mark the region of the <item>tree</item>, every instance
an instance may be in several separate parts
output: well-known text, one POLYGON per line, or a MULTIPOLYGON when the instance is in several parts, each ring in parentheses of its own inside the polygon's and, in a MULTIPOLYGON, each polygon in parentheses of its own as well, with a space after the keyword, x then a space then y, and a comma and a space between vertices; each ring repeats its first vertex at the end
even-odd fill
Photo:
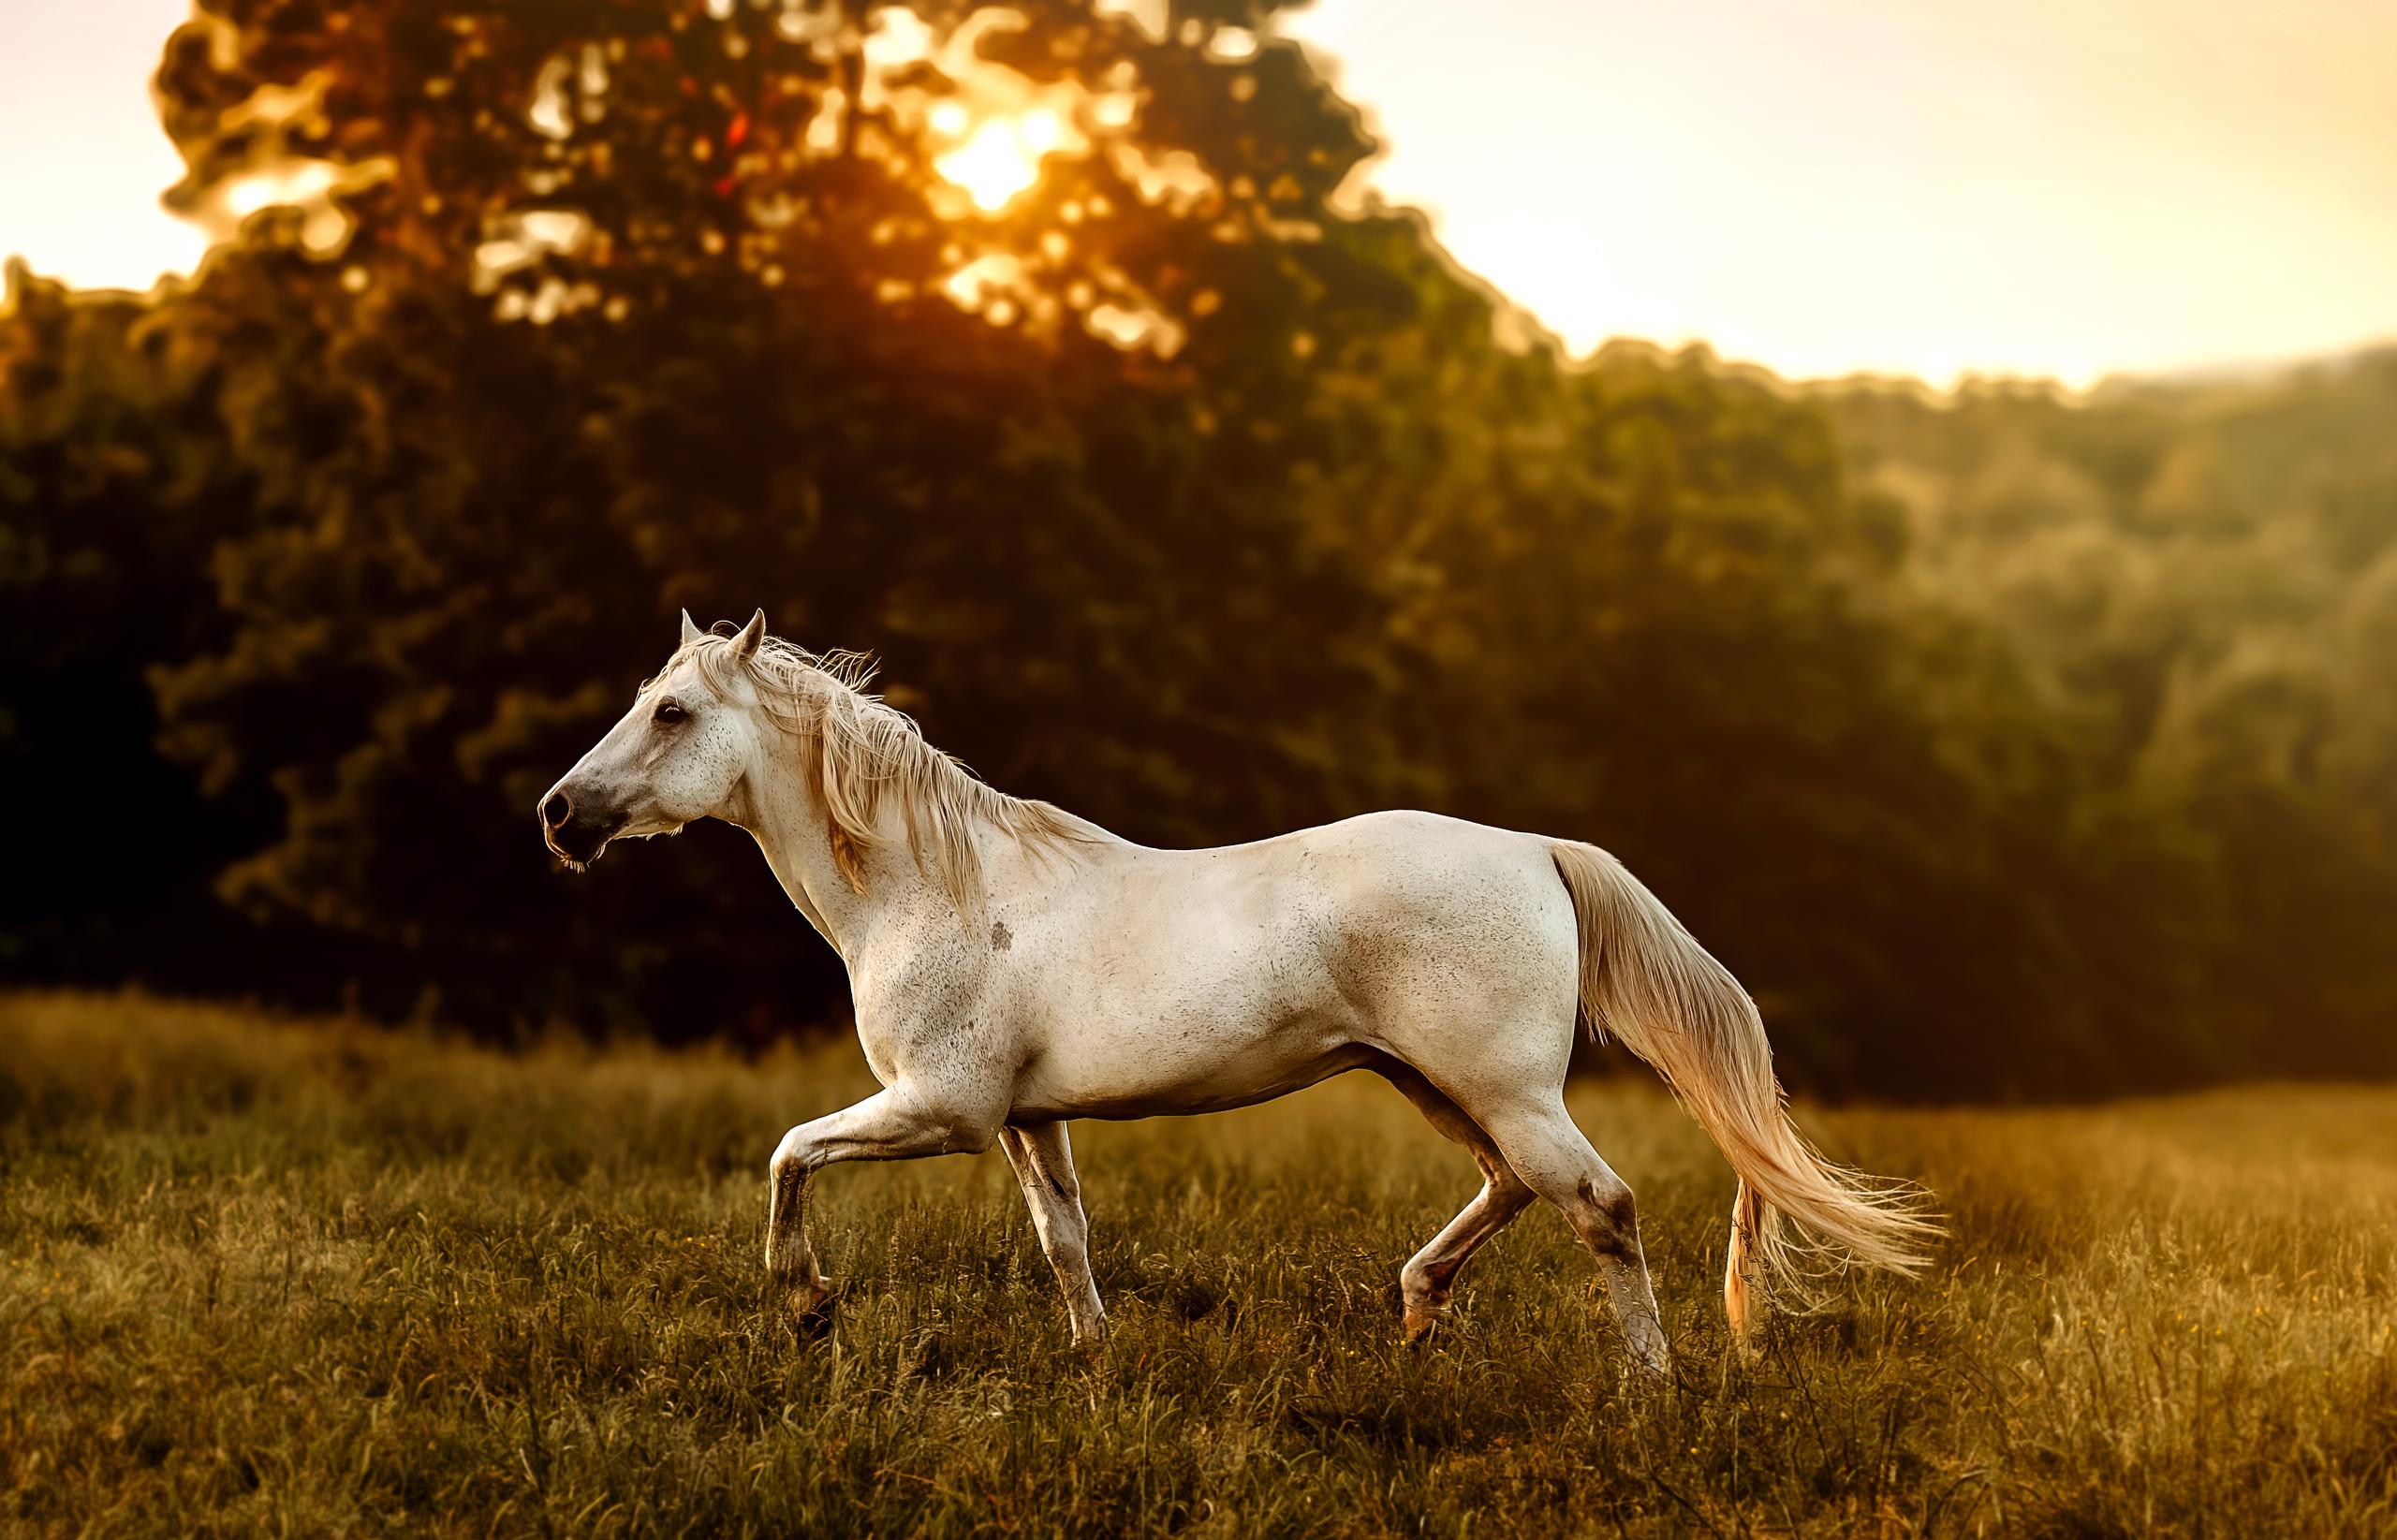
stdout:
POLYGON ((2034 691, 2080 770, 2079 786, 2054 815, 2113 858, 2114 877, 2088 912, 2092 946, 2180 1018, 2155 1058, 2203 1074, 2270 1063, 2293 1072, 2385 1072, 2397 1065, 2387 1026, 2397 992, 2385 920, 2397 910, 2397 851, 2382 789, 2396 741, 2385 702, 2381 609, 2397 539, 2397 461, 2385 428, 2397 405, 2397 354, 2383 349, 2263 378, 2228 382, 2117 381, 2075 403, 2042 389, 1979 384, 1944 405, 1914 394, 1863 387, 1822 393, 1860 475, 1902 499, 1918 532, 1904 577, 1945 609, 1987 620, 2027 665, 2034 691))
POLYGON ((313 159, 353 228, 330 260, 307 215, 256 221, 188 299, 184 320, 236 354, 303 330, 312 355, 257 411, 295 426, 253 448, 261 517, 216 563, 231 640, 162 676, 173 745, 218 786, 272 785, 288 809, 282 839, 232 869, 227 890, 252 908, 381 938, 471 1014, 549 1006, 719 1021, 730 1002, 676 993, 712 973, 759 997, 756 957, 813 956, 767 908, 755 862, 716 839, 640 887, 557 896, 524 812, 663 653, 676 606, 712 616, 763 602, 790 635, 882 651, 936 737, 1013 787, 1056 794, 1139 836, 1188 839, 1262 831, 1389 799, 1404 770, 1384 747, 1390 643, 1360 548, 1295 518, 1298 466, 1281 437, 1306 386, 1301 334, 1405 328, 1412 295, 1370 278, 1375 227, 1307 222, 1367 143, 1287 44, 1225 58, 1219 21, 1182 16, 1169 37, 1060 6, 1000 33, 986 7, 758 8, 285 4, 211 7, 169 46, 160 92, 193 173, 177 196, 200 205, 234 178, 313 159), (1050 103, 1077 145, 1015 201, 986 214, 936 170, 944 107, 977 112, 993 91, 1050 103), (1149 161, 1173 159, 1181 191, 1138 185, 1149 161), (1006 275, 969 294, 964 271, 1006 275))
POLYGON ((239 988, 241 978, 215 964, 228 927, 206 898, 216 869, 271 826, 272 808, 240 799, 211 809, 184 773, 154 752, 159 724, 147 674, 154 662, 220 643, 228 629, 211 603, 205 568, 213 539, 237 528, 249 479, 208 426, 215 377, 136 301, 77 296, 11 262, 0 311, 0 796, 16 813, 10 836, 12 877, 0 900, 0 966, 11 974, 91 983, 142 979, 169 987, 239 988))

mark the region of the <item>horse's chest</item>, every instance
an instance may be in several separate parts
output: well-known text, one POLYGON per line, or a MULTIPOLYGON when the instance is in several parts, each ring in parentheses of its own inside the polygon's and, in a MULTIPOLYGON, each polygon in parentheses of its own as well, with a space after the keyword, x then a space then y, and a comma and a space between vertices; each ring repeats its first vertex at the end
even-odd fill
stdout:
POLYGON ((978 960, 956 958, 941 947, 889 960, 885 966, 864 965, 852 971, 852 990, 860 1043, 872 1072, 886 1087, 902 1079, 919 1081, 1005 1067, 1005 1039, 1013 1030, 1003 980, 978 960))

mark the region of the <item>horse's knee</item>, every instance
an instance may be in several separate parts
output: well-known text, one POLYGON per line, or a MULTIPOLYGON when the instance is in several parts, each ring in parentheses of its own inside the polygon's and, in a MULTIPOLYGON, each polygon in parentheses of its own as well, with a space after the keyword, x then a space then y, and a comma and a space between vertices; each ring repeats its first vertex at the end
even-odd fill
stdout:
POLYGON ((812 1166, 806 1143, 800 1128, 792 1128, 779 1141, 769 1162, 770 1178, 778 1192, 796 1184, 805 1178, 812 1166))

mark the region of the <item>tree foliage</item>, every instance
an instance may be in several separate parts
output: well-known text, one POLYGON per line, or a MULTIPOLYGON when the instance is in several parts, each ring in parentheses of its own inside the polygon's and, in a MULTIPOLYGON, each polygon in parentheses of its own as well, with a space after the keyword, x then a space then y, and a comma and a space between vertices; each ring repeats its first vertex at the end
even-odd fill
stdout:
POLYGON ((2397 1002, 2397 959, 2386 938, 2397 907, 2397 722, 2389 693, 2397 624, 2397 352, 2382 349, 2255 380, 2114 382, 2086 403, 2067 403, 2047 390, 1982 385, 1942 405, 1907 391, 1851 388, 1824 395, 1864 482, 1902 506, 1911 532, 1906 578, 2004 638, 2083 771, 2079 799, 2061 813, 2090 828, 2152 829, 2180 853, 2169 885, 2136 871, 2121 902, 2173 915, 2175 957, 2133 957, 2140 969, 2189 983, 2188 1033, 2222 1062, 2318 1072, 2389 1067, 2397 1002))

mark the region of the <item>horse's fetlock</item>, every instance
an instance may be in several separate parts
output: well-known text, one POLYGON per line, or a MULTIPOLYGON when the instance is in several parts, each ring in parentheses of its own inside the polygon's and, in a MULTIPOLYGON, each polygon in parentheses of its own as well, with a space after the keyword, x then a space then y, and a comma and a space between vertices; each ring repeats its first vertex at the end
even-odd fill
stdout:
POLYGON ((769 1278, 775 1284, 787 1288, 797 1288, 815 1285, 822 1282, 820 1271, 802 1236, 772 1238, 769 1242, 766 1262, 769 1278))
POLYGON ((1401 1298, 1410 1312, 1420 1306, 1436 1309, 1445 1307, 1449 1294, 1446 1279, 1429 1267, 1411 1262, 1400 1272, 1401 1298))

